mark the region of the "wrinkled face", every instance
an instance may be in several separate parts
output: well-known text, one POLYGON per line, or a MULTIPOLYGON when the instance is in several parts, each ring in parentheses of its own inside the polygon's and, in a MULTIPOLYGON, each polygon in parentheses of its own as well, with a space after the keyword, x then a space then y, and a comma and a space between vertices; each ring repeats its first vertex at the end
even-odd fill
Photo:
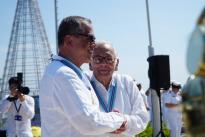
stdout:
POLYGON ((114 50, 108 46, 100 46, 96 45, 96 47, 94 49, 91 62, 91 67, 96 78, 100 78, 98 79, 104 78, 108 78, 112 77, 113 72, 115 71, 118 63, 118 59, 116 59, 116 56, 114 50))

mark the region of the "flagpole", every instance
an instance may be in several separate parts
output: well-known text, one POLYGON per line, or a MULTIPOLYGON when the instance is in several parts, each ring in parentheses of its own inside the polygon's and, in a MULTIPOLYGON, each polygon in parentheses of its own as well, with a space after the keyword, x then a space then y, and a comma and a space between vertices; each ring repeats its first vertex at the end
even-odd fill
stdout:
MULTIPOLYGON (((149 89, 151 93, 151 114, 152 126, 154 130, 153 131, 153 137, 154 137, 158 136, 159 131, 160 133, 160 107, 159 98, 157 94, 157 91, 153 89, 149 89)), ((148 0, 146 0, 146 9, 147 17, 148 33, 149 42, 148 49, 149 57, 152 56, 154 56, 154 47, 152 46, 152 42, 151 27, 150 22, 149 5, 148 0)), ((162 136, 159 135, 160 137, 162 136)))
POLYGON ((57 0, 54 0, 54 4, 55 18, 55 28, 56 42, 56 54, 58 54, 58 23, 57 10, 57 0))

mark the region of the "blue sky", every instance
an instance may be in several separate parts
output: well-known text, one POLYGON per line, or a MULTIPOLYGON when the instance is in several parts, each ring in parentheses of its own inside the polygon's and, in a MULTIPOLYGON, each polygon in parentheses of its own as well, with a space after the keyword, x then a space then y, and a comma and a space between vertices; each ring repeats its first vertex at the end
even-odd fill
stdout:
MULTIPOLYGON (((112 43, 117 51, 120 59, 119 72, 131 75, 134 78, 139 82, 141 82, 145 89, 148 88, 149 82, 147 74, 148 68, 148 64, 146 60, 148 56, 148 34, 145 3, 145 0, 67 0, 58 0, 58 13, 59 23, 65 16, 74 15, 86 16, 92 20, 97 40, 105 40, 112 43)), ((152 40, 156 56, 162 54, 170 56, 171 79, 184 83, 189 75, 186 66, 186 49, 190 35, 194 28, 197 19, 201 11, 205 6, 204 0, 149 0, 152 35, 152 40)), ((0 51, 1 56, 0 63, 0 78, 2 75, 11 31, 17 0, 2 0, 0 6, 0 51)), ((54 12, 54 0, 38 0, 39 5, 47 34, 53 53, 55 53, 55 35, 54 12)))

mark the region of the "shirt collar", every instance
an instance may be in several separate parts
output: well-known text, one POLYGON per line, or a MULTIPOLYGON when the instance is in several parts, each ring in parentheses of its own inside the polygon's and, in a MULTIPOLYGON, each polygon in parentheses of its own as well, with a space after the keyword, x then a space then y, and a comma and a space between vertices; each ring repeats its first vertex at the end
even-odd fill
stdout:
POLYGON ((71 60, 69 60, 57 55, 53 55, 55 56, 52 56, 52 60, 63 61, 66 63, 66 64, 62 63, 65 65, 71 68, 72 70, 73 68, 73 72, 74 70, 81 79, 82 79, 83 75, 83 73, 81 69, 82 68, 80 68, 74 64, 71 60), (67 63, 69 65, 66 65, 67 63))
MULTIPOLYGON (((111 87, 116 85, 115 78, 116 77, 115 73, 113 73, 111 81, 109 85, 109 87, 108 92, 110 88, 111 87)), ((91 81, 95 82, 95 84, 105 88, 104 85, 103 85, 98 81, 94 75, 94 73, 91 78, 91 81)))

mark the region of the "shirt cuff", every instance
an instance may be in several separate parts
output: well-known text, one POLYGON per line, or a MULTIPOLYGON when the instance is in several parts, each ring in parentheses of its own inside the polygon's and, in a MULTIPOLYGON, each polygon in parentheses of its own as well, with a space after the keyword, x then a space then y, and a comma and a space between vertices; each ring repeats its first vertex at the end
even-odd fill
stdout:
POLYGON ((131 119, 129 115, 124 115, 124 116, 127 121, 127 130, 126 128, 125 132, 123 132, 124 135, 129 136, 133 136, 133 134, 131 134, 131 126, 132 128, 131 123, 131 119))

